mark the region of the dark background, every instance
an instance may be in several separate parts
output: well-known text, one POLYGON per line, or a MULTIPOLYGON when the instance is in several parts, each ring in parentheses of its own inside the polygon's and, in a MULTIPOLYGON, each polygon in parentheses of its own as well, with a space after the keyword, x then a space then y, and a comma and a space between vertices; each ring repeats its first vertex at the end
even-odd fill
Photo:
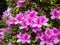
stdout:
POLYGON ((6 2, 6 0, 0 0, 0 20, 3 13, 7 8, 8 6, 6 2))

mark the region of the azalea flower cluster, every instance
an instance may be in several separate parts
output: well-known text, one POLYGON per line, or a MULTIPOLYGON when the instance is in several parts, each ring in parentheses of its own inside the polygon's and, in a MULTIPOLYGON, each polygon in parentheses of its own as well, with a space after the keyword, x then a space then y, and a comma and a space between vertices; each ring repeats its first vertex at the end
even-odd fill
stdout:
POLYGON ((20 13, 15 16, 17 17, 13 17, 6 21, 6 24, 9 26, 13 25, 20 24, 20 28, 19 26, 20 29, 24 29, 28 30, 29 28, 33 29, 33 33, 34 32, 41 30, 41 27, 44 26, 48 26, 48 25, 47 21, 48 23, 48 18, 47 17, 42 15, 43 16, 37 16, 37 12, 33 10, 32 11, 28 10, 28 11, 23 12, 25 13, 19 12, 20 13))
POLYGON ((44 33, 42 32, 37 33, 36 39, 39 40, 41 40, 40 45, 46 45, 44 44, 49 45, 54 45, 60 42, 60 29, 55 28, 49 29, 51 28, 46 28, 45 32, 44 33))
MULTIPOLYGON (((30 10, 26 11, 24 13, 23 12, 20 12, 14 18, 13 16, 6 21, 6 24, 8 27, 11 27, 12 25, 16 25, 19 24, 20 25, 19 28, 21 30, 24 29, 25 31, 28 31, 29 30, 29 28, 32 29, 32 32, 36 33, 37 36, 36 37, 37 40, 41 40, 40 45, 44 45, 45 43, 46 45, 53 45, 56 44, 60 42, 60 29, 57 29, 57 28, 52 28, 51 30, 50 28, 46 28, 45 32, 42 32, 42 28, 41 28, 42 26, 48 26, 48 21, 50 20, 46 16, 42 15, 41 16, 38 16, 38 13, 35 10, 32 10, 30 11, 30 10)), ((31 35, 28 34, 27 32, 26 33, 19 32, 19 34, 17 34, 17 37, 18 38, 17 41, 18 43, 21 42, 23 45, 24 43, 31 43, 31 35)), ((7 13, 7 15, 5 14, 5 12, 3 14, 5 14, 5 18, 4 15, 2 16, 3 19, 7 18, 9 16, 9 14, 11 15, 10 11, 9 13, 7 13), (3 17, 4 17, 4 18, 3 17)), ((5 34, 4 31, 1 32, 0 34, 1 34, 1 38, 3 38, 4 37, 4 34, 5 34), (1 33, 4 33, 4 34, 1 34, 1 33)), ((51 13, 53 13, 52 11, 51 13)), ((3 31, 4 29, 2 29, 3 31)))
MULTIPOLYGON (((6 21, 6 25, 8 28, 2 28, 0 29, 0 43, 2 43, 6 33, 7 32, 11 31, 13 33, 14 31, 12 30, 12 28, 11 28, 13 26, 15 27, 15 26, 18 26, 17 31, 15 33, 16 33, 15 36, 16 36, 15 42, 16 41, 16 43, 22 43, 22 44, 26 44, 26 43, 31 44, 32 43, 32 36, 31 33, 37 34, 34 36, 35 37, 34 39, 38 41, 39 40, 40 41, 40 44, 39 45, 55 45, 55 44, 58 44, 60 42, 60 29, 59 28, 55 28, 56 27, 48 28, 49 24, 48 22, 49 22, 50 19, 49 18, 47 18, 47 15, 40 15, 40 16, 38 16, 38 12, 34 10, 27 10, 28 11, 20 12, 18 14, 16 14, 16 16, 12 16, 12 13, 10 11, 11 9, 8 8, 8 10, 7 11, 3 12, 2 18, 3 20, 6 21), (20 31, 18 32, 18 30, 20 31), (18 25, 19 25, 19 26, 18 25), (45 28, 44 27, 45 27, 45 28), (43 28, 44 28, 44 29, 43 28), (18 33, 17 32, 18 32, 18 33)), ((60 12, 60 7, 59 7, 51 11, 50 14, 51 15, 51 18, 53 20, 53 19, 60 19, 60 13, 59 12, 60 12)), ((21 7, 24 4, 25 0, 18 0, 17 3, 16 7, 18 7, 18 8, 21 7)), ((12 45, 11 41, 9 41, 8 45, 12 45)), ((13 37, 13 35, 12 36, 13 37)))
MULTIPOLYGON (((27 32, 29 29, 30 27, 34 33, 35 31, 35 33, 39 31, 41 31, 41 27, 44 26, 48 26, 48 22, 47 24, 48 20, 48 18, 47 17, 43 15, 41 16, 37 16, 38 13, 34 10, 29 11, 31 10, 29 10, 27 11, 23 12, 25 13, 19 12, 19 14, 18 14, 14 17, 9 18, 6 22, 6 25, 9 27, 13 26, 11 25, 15 25, 19 24, 21 26, 19 28, 20 30, 25 29, 27 32)), ((18 38, 17 42, 27 43, 25 42, 30 43, 31 42, 30 39, 31 36, 27 33, 24 34, 20 33, 17 35, 18 38), (24 42, 24 40, 25 40, 25 41, 24 42)), ((4 15, 6 16, 6 19, 9 15, 7 16, 8 15, 4 15)))

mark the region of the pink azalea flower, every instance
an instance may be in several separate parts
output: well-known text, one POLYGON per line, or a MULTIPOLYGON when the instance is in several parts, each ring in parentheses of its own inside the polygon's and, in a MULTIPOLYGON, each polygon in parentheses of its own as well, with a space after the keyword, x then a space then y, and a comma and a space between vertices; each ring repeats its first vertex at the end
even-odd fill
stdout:
POLYGON ((52 34, 52 30, 51 32, 52 29, 47 28, 45 32, 45 33, 47 36, 51 36, 52 34))
POLYGON ((43 29, 35 27, 31 30, 36 33, 41 31, 43 29))
POLYGON ((53 40, 54 44, 58 44, 60 41, 60 40, 56 38, 53 40))
POLYGON ((12 45, 11 41, 10 43, 9 41, 8 45, 12 45))
POLYGON ((40 16, 36 18, 33 25, 31 26, 34 27, 42 27, 42 25, 47 26, 48 26, 48 22, 47 24, 48 20, 48 18, 46 18, 46 16, 40 16))
POLYGON ((15 24, 15 19, 13 18, 15 17, 11 18, 10 19, 6 21, 6 25, 8 26, 12 26, 10 25, 15 24))
POLYGON ((0 34, 0 38, 2 38, 3 40, 5 33, 6 32, 1 31, 0 34))
POLYGON ((11 30, 11 28, 9 27, 5 28, 0 28, 0 32, 2 32, 6 33, 6 32, 11 30))
POLYGON ((56 35, 60 32, 59 31, 57 28, 53 28, 51 32, 54 34, 52 35, 56 35))
POLYGON ((15 7, 19 7, 18 8, 22 6, 24 4, 25 0, 20 0, 17 2, 17 6, 15 7))
POLYGON ((15 18, 16 22, 15 23, 17 24, 22 22, 23 20, 23 15, 20 11, 19 15, 18 13, 15 18))
POLYGON ((31 10, 29 14, 30 17, 33 18, 31 17, 36 17, 38 13, 34 10, 31 10))
POLYGON ((43 36, 40 36, 40 38, 42 42, 40 44, 44 44, 42 45, 46 44, 47 45, 54 44, 53 39, 54 41, 54 37, 53 36, 51 37, 45 35, 41 35, 43 36), (48 37, 48 38, 47 39, 47 37, 48 37), (45 43, 43 43, 43 42, 44 42, 45 43))
POLYGON ((3 11, 2 19, 3 19, 7 18, 10 14, 10 12, 6 11, 4 13, 3 11))
POLYGON ((51 19, 60 19, 60 7, 59 7, 57 8, 56 8, 50 12, 51 15, 51 19))
POLYGON ((60 33, 59 34, 58 32, 57 37, 60 41, 60 33))
POLYGON ((25 43, 30 43, 31 42, 30 39, 30 34, 29 36, 26 32, 25 34, 19 33, 17 36, 18 39, 17 42, 20 42, 24 44, 25 43))
POLYGON ((31 25, 33 22, 33 21, 37 14, 37 12, 33 10, 29 11, 31 10, 29 10, 25 12, 24 15, 24 21, 26 21, 27 25, 31 25), (25 18, 26 18, 26 19, 25 20, 25 18))
POLYGON ((8 27, 7 26, 6 31, 10 31, 11 29, 12 28, 8 27))
POLYGON ((3 42, 2 38, 1 40, 0 38, 0 44, 4 43, 3 42))
POLYGON ((43 34, 43 32, 39 31, 35 34, 37 35, 36 38, 38 40, 40 40, 40 38, 43 34))
POLYGON ((0 32, 6 32, 6 29, 4 28, 0 28, 0 32))
POLYGON ((19 25, 22 25, 18 28, 23 29, 29 28, 28 27, 28 26, 26 22, 27 21, 21 21, 23 22, 19 25))

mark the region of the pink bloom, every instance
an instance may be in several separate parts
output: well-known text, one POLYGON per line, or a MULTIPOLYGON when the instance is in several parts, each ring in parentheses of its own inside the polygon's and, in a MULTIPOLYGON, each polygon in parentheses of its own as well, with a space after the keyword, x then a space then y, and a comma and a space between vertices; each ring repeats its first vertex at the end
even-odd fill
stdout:
POLYGON ((0 32, 6 32, 6 29, 4 28, 0 28, 0 32))
POLYGON ((0 28, 0 39, 3 39, 5 35, 6 29, 2 28, 0 28))
POLYGON ((32 27, 42 27, 42 25, 47 26, 48 26, 48 22, 47 24, 48 20, 48 18, 46 18, 46 16, 41 16, 37 17, 32 25, 32 27))
POLYGON ((22 25, 18 28, 23 29, 27 29, 28 27, 27 23, 25 22, 27 21, 21 21, 23 22, 19 25, 22 25))
POLYGON ((35 27, 31 30, 36 33, 41 31, 43 29, 35 27))
POLYGON ((40 40, 40 37, 44 34, 40 31, 39 31, 35 34, 37 35, 36 38, 38 40, 40 40))
POLYGON ((36 17, 38 13, 34 10, 31 10, 29 14, 30 17, 33 18, 31 17, 36 17))
POLYGON ((24 17, 28 17, 26 16, 33 18, 34 16, 35 18, 38 13, 34 10, 30 10, 32 11, 29 10, 27 11, 25 11, 24 16, 24 17))
POLYGON ((8 31, 10 31, 12 29, 9 27, 5 29, 8 31))
POLYGON ((33 21, 37 14, 37 12, 33 10, 30 11, 30 10, 26 11, 25 10, 24 17, 24 21, 26 21, 27 25, 31 25, 33 22, 33 21), (26 18, 26 19, 25 20, 25 18, 26 18))
POLYGON ((23 20, 23 15, 20 11, 19 15, 18 13, 15 18, 16 22, 15 23, 17 24, 22 22, 23 20))
POLYGON ((58 44, 60 41, 60 40, 56 38, 53 40, 54 44, 58 44))
POLYGON ((20 0, 17 2, 17 6, 15 7, 19 7, 18 8, 22 6, 24 4, 25 0, 20 0))
POLYGON ((53 28, 51 32, 54 34, 52 35, 56 35, 60 32, 59 31, 57 28, 53 28))
POLYGON ((17 42, 22 42, 23 44, 26 43, 30 43, 30 34, 29 36, 26 32, 25 34, 19 33, 17 36, 18 39, 17 42))
POLYGON ((0 32, 2 32, 6 33, 6 32, 11 30, 11 28, 9 27, 5 28, 0 28, 0 32))
POLYGON ((54 44, 53 39, 54 41, 54 37, 53 36, 51 37, 45 35, 41 35, 43 36, 40 36, 40 38, 42 42, 40 44, 44 44, 42 45, 46 44, 47 45, 54 44), (43 42, 44 42, 45 43, 43 43, 43 42))
MULTIPOLYGON (((28 10, 27 12, 26 10, 24 14, 19 13, 18 17, 17 18, 21 20, 18 22, 21 26, 20 25, 20 29, 24 29, 24 27, 27 31, 28 30, 28 26, 31 26, 33 22, 33 20, 36 16, 37 12, 33 10, 32 11, 28 10), (20 16, 19 17, 19 15, 20 15, 20 16), (21 18, 20 19, 20 17, 21 17, 21 18)), ((17 19, 17 21, 18 21, 18 20, 17 19)))
POLYGON ((0 38, 4 38, 5 32, 1 31, 0 34, 0 38))
POLYGON ((1 40, 0 38, 0 44, 4 43, 3 42, 2 38, 1 40))
POLYGON ((45 33, 47 36, 51 36, 52 34, 52 30, 51 32, 52 29, 47 28, 45 32, 45 33))
POLYGON ((51 16, 51 19, 56 19, 54 18, 59 19, 60 19, 60 7, 56 8, 50 12, 51 16))
POLYGON ((57 37, 60 41, 60 33, 59 34, 58 32, 57 37))
POLYGON ((6 25, 10 26, 14 24, 15 24, 15 19, 13 18, 15 17, 11 18, 10 19, 6 21, 6 25))
POLYGON ((44 45, 45 43, 46 42, 42 41, 41 40, 40 45, 44 45))
POLYGON ((7 18, 10 14, 10 12, 6 11, 4 13, 3 11, 2 19, 3 19, 7 18))
POLYGON ((10 43, 9 41, 8 45, 12 45, 11 41, 10 43))

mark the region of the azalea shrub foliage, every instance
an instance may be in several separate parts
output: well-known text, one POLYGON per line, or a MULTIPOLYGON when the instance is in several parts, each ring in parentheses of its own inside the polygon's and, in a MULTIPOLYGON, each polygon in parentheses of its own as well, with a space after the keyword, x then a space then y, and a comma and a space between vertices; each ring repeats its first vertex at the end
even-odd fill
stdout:
POLYGON ((4 11, 1 18, 0 23, 0 44, 3 45, 60 45, 59 42, 60 44, 60 2, 57 0, 47 0, 49 1, 45 0, 6 0, 7 2, 8 7, 7 10, 4 11))

